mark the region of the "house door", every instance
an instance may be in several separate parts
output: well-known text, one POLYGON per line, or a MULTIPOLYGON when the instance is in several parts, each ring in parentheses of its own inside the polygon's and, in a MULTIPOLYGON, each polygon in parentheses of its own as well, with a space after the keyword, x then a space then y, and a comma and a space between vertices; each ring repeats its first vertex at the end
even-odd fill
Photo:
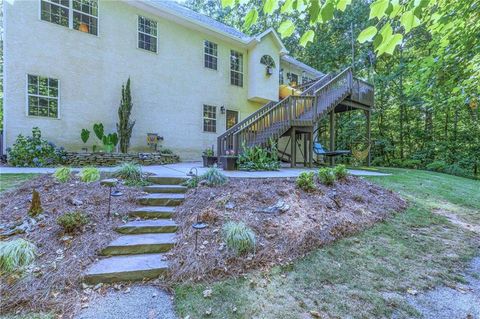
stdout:
POLYGON ((233 126, 238 123, 238 111, 227 110, 226 113, 226 128, 227 130, 233 126))

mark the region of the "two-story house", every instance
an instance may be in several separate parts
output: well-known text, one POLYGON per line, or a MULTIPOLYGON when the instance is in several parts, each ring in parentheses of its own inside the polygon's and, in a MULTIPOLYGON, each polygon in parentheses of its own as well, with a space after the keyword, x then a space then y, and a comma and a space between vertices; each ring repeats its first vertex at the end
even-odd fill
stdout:
POLYGON ((272 28, 254 36, 249 36, 233 28, 170 1, 149 0, 137 1, 77 0, 4 0, 4 146, 11 146, 19 134, 29 135, 33 127, 39 127, 44 137, 69 150, 79 151, 84 145, 79 136, 83 128, 91 129, 94 123, 103 122, 106 132, 115 132, 122 84, 130 77, 133 102, 132 119, 136 120, 131 141, 131 151, 147 150, 146 133, 157 133, 164 138, 162 144, 178 153, 183 159, 198 158, 202 149, 216 144, 218 136, 269 101, 279 101, 279 83, 294 82, 298 84, 320 77, 322 73, 298 61, 289 55, 281 40, 272 28))

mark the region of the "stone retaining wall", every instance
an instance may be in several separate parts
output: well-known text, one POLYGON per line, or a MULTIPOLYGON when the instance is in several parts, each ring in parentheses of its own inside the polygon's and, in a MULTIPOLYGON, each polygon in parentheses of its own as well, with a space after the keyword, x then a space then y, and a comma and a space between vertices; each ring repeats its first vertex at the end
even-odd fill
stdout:
POLYGON ((72 152, 68 152, 67 155, 66 165, 73 166, 85 166, 89 165, 96 166, 114 166, 124 162, 136 162, 142 165, 156 165, 176 163, 179 162, 179 156, 172 154, 150 153, 102 153, 100 152, 96 153, 80 152, 82 153, 72 152))

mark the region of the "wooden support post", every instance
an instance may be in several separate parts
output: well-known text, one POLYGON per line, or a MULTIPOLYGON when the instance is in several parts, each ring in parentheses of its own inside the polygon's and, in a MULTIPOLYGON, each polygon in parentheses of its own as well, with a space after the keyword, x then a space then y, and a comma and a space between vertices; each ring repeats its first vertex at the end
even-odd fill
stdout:
MULTIPOLYGON (((335 115, 334 108, 330 113, 330 151, 335 151, 335 115)), ((335 160, 334 156, 331 156, 329 157, 330 161, 330 166, 332 166, 335 164, 335 160)))
POLYGON ((292 168, 296 166, 296 132, 295 127, 291 127, 291 166, 292 168))
POLYGON ((308 133, 304 133, 302 134, 303 140, 303 146, 304 150, 303 151, 304 167, 307 167, 307 141, 308 133))
POLYGON ((367 166, 370 166, 371 164, 371 112, 370 110, 366 110, 365 112, 366 116, 366 131, 368 143, 368 146, 367 146, 369 149, 367 159, 367 166))
POLYGON ((308 153, 309 155, 309 167, 312 168, 313 166, 313 140, 314 128, 312 125, 309 135, 309 149, 308 153))

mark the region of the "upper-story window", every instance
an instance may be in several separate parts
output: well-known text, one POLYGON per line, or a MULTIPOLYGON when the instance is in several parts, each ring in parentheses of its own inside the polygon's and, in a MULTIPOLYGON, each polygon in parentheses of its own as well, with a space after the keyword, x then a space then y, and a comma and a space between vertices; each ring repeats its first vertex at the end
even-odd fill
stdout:
POLYGON ((284 74, 283 76, 284 71, 282 67, 279 72, 279 83, 280 85, 284 84, 284 74))
POLYGON ((231 50, 230 62, 231 84, 234 85, 242 87, 243 85, 243 54, 233 50, 231 50))
POLYGON ((98 0, 41 0, 41 19, 53 23, 70 28, 95 35, 98 35, 98 0))
POLYGON ((56 79, 28 74, 27 103, 28 115, 54 118, 58 118, 59 94, 59 81, 56 79))
POLYGON ((260 63, 268 67, 275 68, 275 62, 273 58, 269 55, 265 55, 261 57, 260 63))
POLYGON ((138 47, 152 52, 157 53, 157 22, 153 20, 140 16, 138 16, 138 47))
POLYGON ((207 68, 214 69, 212 70, 217 70, 218 55, 218 47, 216 43, 211 42, 205 39, 204 44, 204 66, 207 68))

